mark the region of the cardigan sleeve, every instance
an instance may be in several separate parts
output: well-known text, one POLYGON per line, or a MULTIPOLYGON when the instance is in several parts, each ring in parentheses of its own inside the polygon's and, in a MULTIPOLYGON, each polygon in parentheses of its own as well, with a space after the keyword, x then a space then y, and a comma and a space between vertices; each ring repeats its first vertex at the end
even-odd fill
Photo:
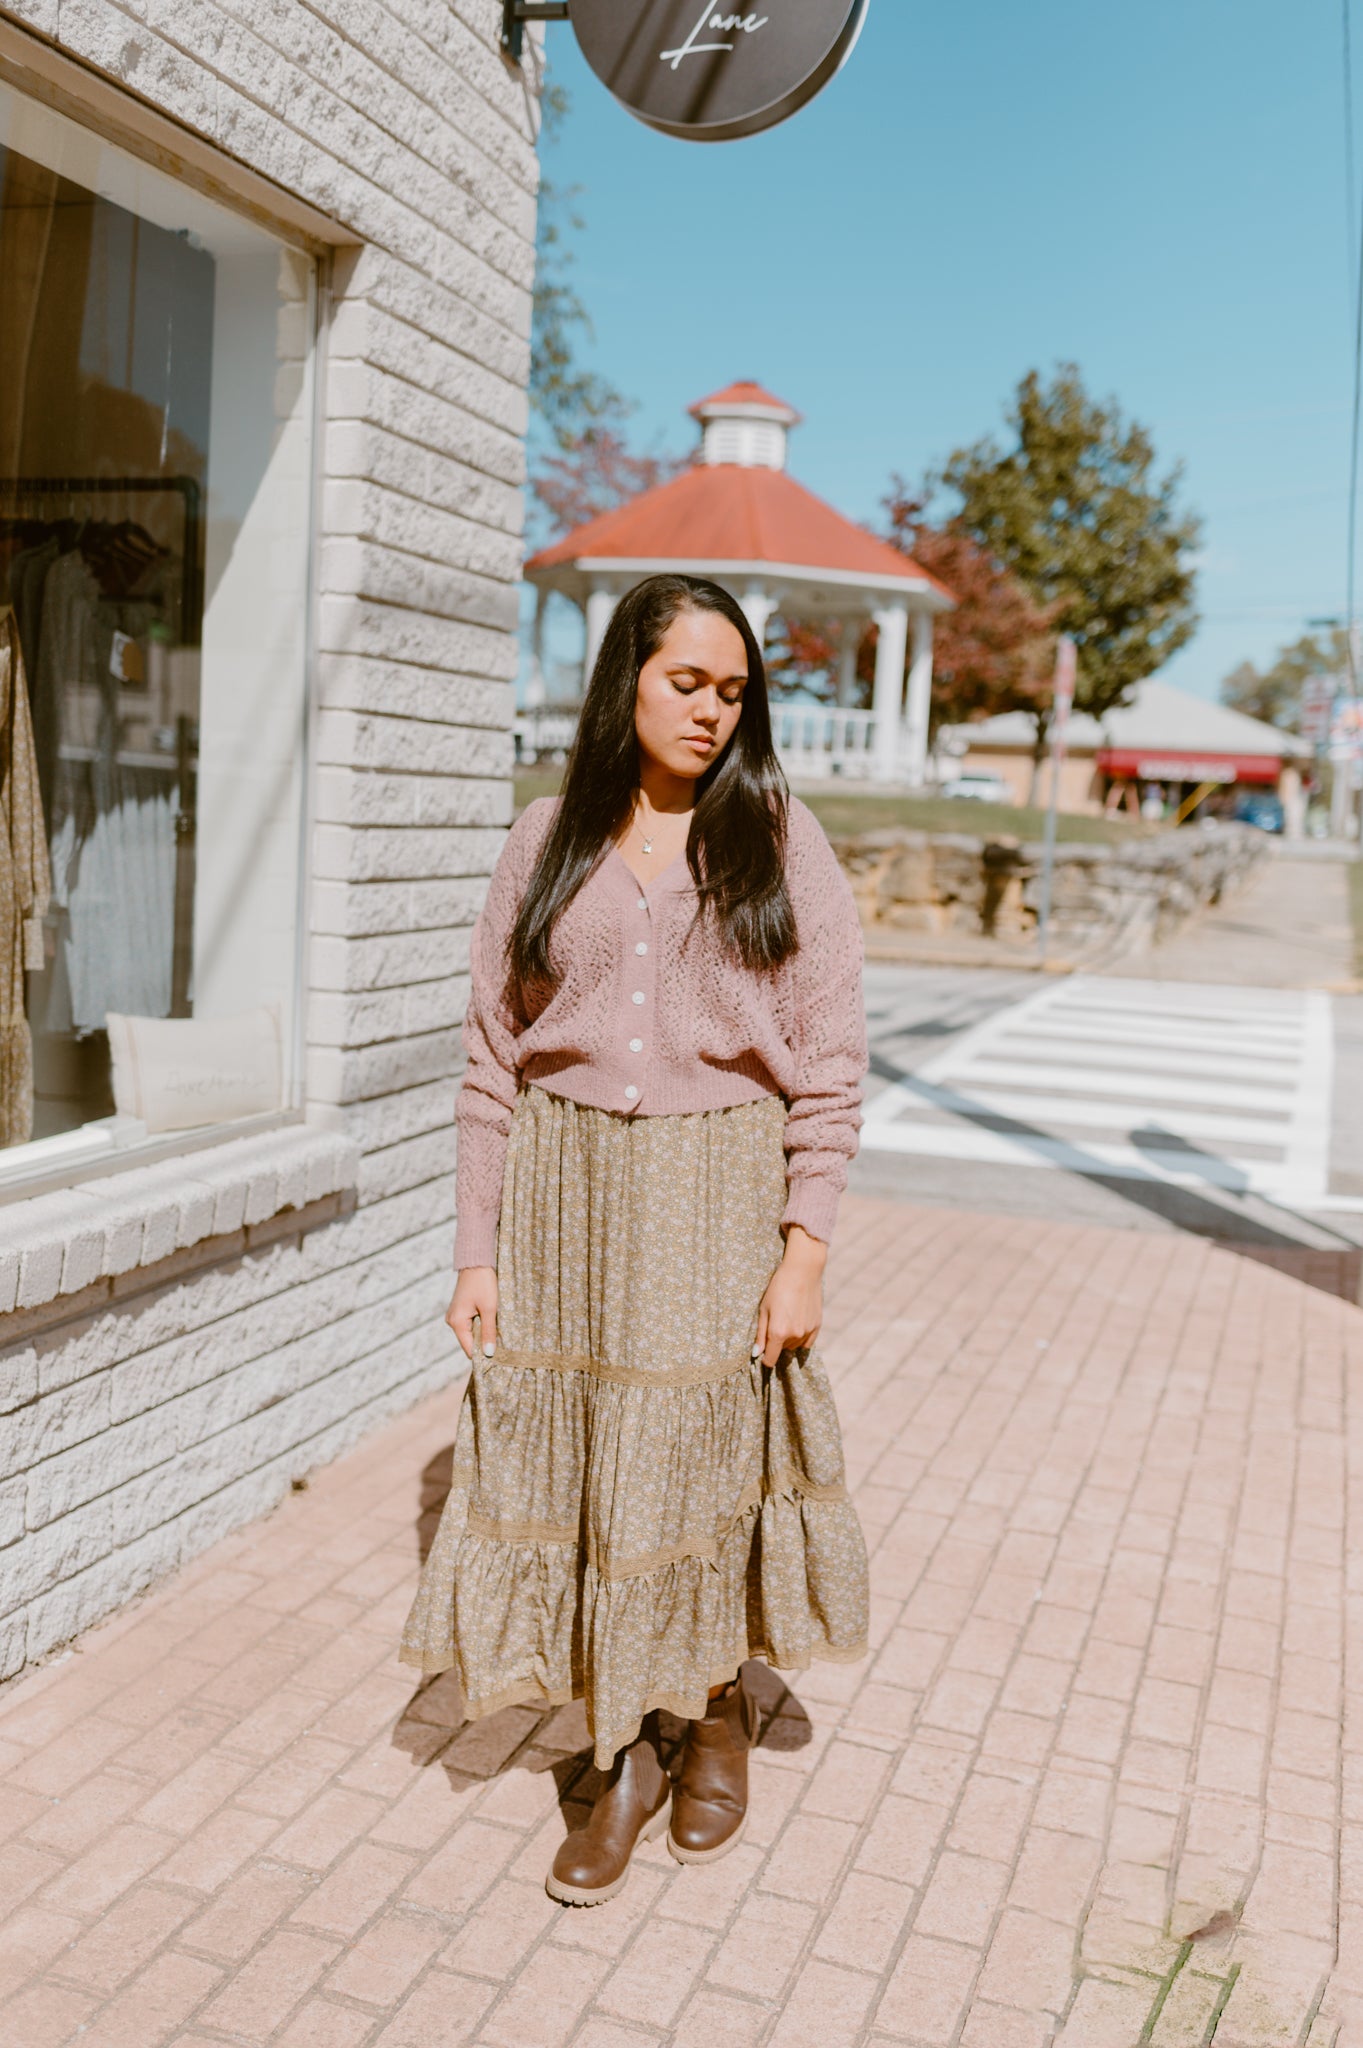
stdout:
POLYGON ((517 1041, 521 1028, 507 997, 507 944, 556 806, 552 799, 544 799, 532 804, 511 829, 494 869, 486 901, 474 929, 471 951, 471 992, 461 1039, 468 1059, 456 1106, 457 1139, 455 1268, 495 1265, 504 1162, 518 1087, 517 1041))
POLYGON ((831 1240, 839 1198, 847 1181, 847 1163, 857 1150, 863 1080, 869 1061, 862 980, 863 940, 851 888, 817 819, 797 800, 792 800, 788 828, 787 877, 800 945, 792 965, 795 1010, 791 1044, 795 1063, 786 1128, 788 1195, 782 1226, 798 1225, 823 1242, 831 1240))

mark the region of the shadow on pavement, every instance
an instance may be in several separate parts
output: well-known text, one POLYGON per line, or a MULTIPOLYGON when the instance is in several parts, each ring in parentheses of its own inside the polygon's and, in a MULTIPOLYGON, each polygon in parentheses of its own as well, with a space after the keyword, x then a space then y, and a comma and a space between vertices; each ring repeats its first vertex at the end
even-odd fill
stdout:
MULTIPOLYGON (((1254 1198, 1300 1228, 1334 1240, 1325 1246, 1306 1242, 1303 1236, 1232 1208, 1190 1187, 1170 1182, 1152 1172, 1149 1179, 1114 1174, 1073 1139, 1064 1140, 1068 1162, 1053 1162, 1054 1135, 1014 1117, 983 1107, 957 1091, 929 1083, 873 1052, 869 1064, 874 1075, 979 1128, 1015 1140, 1022 1151, 1033 1148, 1046 1169, 1089 1182, 1181 1231, 1206 1238, 1226 1250, 1268 1265, 1314 1288, 1356 1304, 1363 1300, 1363 1248, 1314 1219, 1299 1218, 1261 1195, 1254 1198)), ((1192 1171, 1206 1161, 1208 1182, 1222 1194, 1245 1199, 1224 1160, 1162 1130, 1146 1127, 1131 1133, 1132 1143, 1148 1152, 1184 1154, 1192 1171)))

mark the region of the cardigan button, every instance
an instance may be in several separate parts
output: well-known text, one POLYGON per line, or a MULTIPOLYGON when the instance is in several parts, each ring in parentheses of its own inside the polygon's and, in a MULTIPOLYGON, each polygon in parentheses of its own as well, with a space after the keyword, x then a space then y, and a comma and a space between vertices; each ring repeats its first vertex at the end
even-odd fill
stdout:
POLYGON ((647 943, 643 941, 638 941, 635 946, 635 954, 641 956, 647 954, 648 948, 647 943))
POLYGON ((626 1100, 633 1102, 637 1100, 639 1095, 639 1091, 638 1087, 631 1084, 625 1088, 624 1092, 626 1100))
POLYGON ((633 992, 632 1001, 635 1005, 642 1005, 646 999, 645 992, 641 990, 633 992))
POLYGON ((643 1040, 637 1037, 629 1040, 629 1049, 633 1052, 637 1053, 643 1051, 643 1040))

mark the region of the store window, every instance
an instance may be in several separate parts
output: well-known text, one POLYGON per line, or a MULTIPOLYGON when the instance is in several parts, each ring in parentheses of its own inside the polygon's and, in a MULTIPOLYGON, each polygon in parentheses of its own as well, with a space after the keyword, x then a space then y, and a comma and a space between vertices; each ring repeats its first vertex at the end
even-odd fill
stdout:
POLYGON ((0 90, 0 1186, 173 1133, 285 1110, 295 1089, 310 520, 314 268, 308 256, 47 109, 0 90))

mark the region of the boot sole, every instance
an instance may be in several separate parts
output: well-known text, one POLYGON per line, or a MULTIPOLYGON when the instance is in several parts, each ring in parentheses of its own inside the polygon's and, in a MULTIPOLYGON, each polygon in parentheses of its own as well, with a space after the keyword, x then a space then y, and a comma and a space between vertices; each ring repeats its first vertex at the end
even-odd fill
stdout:
MULTIPOLYGON (((555 1877, 552 1871, 546 1877, 546 1889, 550 1897, 561 1903, 588 1908, 608 1902, 622 1891, 628 1881, 630 1866, 628 1861, 619 1876, 604 1886, 588 1888, 575 1886, 555 1877)), ((670 1824, 670 1795, 658 1812, 645 1823, 636 1839, 636 1843, 653 1840, 670 1824)))
POLYGON ((746 1829, 747 1817, 746 1812, 736 1830, 716 1847, 703 1850, 693 1850, 680 1846, 669 1832, 666 1845, 674 1859, 684 1865, 697 1865, 710 1863, 720 1860, 738 1846, 743 1838, 746 1829))

